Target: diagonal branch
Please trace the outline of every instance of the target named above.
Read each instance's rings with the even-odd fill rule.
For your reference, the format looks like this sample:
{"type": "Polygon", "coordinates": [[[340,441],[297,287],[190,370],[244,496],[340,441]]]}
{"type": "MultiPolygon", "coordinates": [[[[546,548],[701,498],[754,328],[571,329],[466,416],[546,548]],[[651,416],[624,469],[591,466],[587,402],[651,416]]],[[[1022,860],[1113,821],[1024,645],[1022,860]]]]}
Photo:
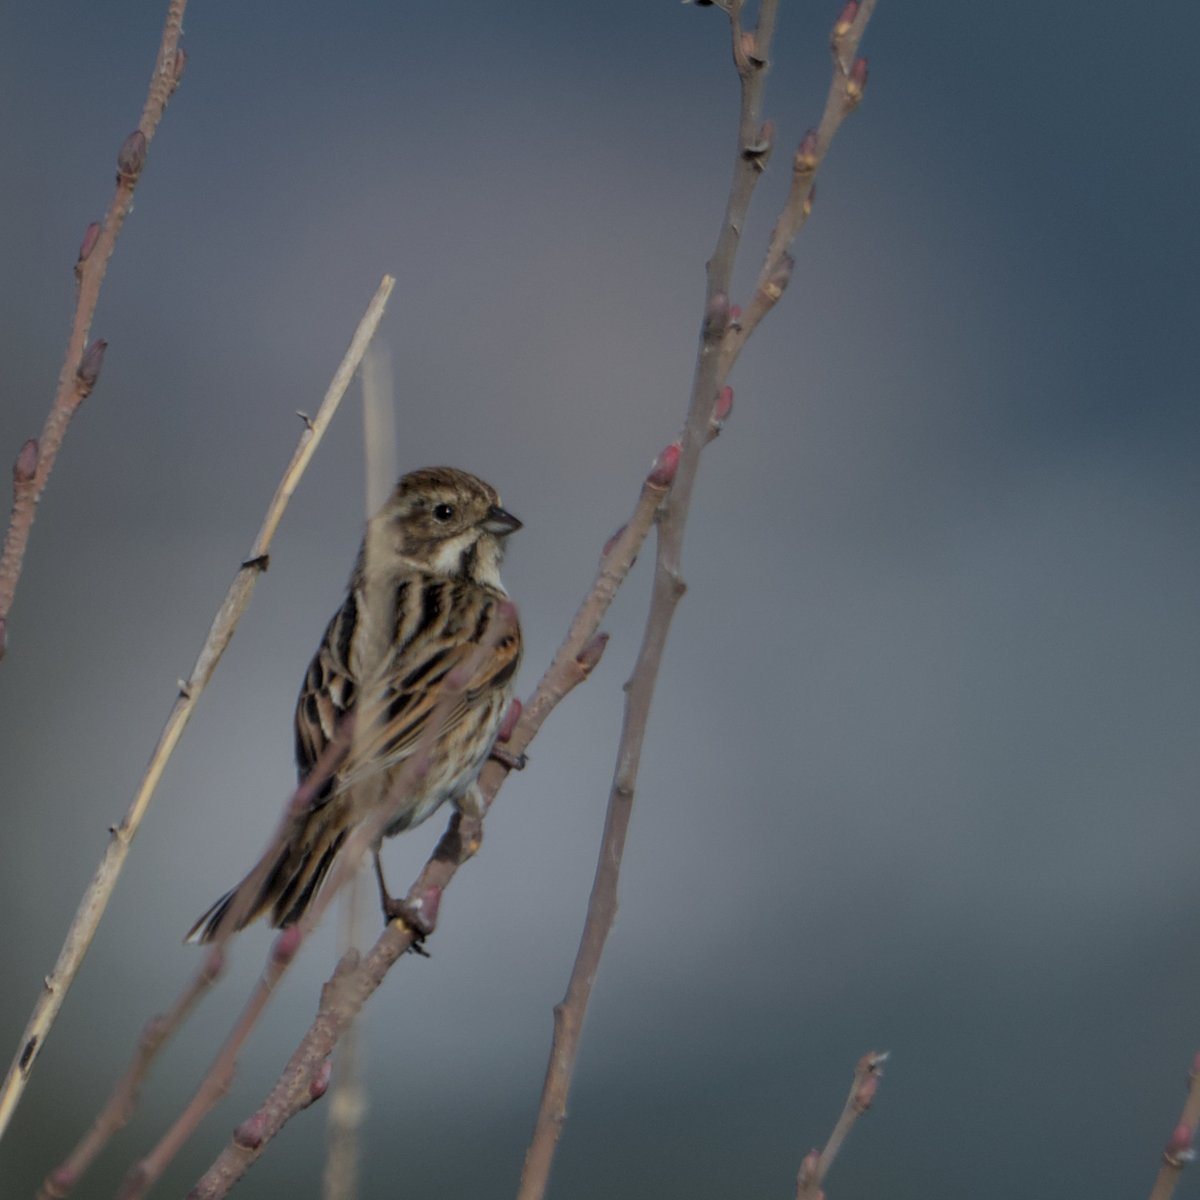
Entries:
{"type": "Polygon", "coordinates": [[[867,1052],[858,1061],[848,1096],[834,1129],[822,1150],[813,1150],[803,1159],[797,1178],[796,1200],[824,1200],[821,1186],[849,1133],[857,1121],[870,1107],[876,1094],[883,1067],[889,1056],[888,1052],[867,1052]]]}
{"type": "Polygon", "coordinates": [[[277,488],[249,556],[238,571],[214,619],[191,674],[181,687],[135,797],[120,824],[110,829],[110,842],[77,910],[52,972],[47,976],[0,1093],[0,1136],[4,1131],[21,1096],[37,1056],[81,964],[110,899],[132,843],[169,758],[250,601],[259,575],[268,567],[270,546],[287,504],[335,412],[380,321],[396,280],[385,275],[354,335],[315,418],[305,418],[306,427],[277,488]]]}
{"type": "MultiPolygon", "coordinates": [[[[103,222],[90,225],[84,234],[75,269],[78,284],[75,310],[55,396],[39,439],[29,439],[20,450],[14,472],[14,502],[0,560],[0,660],[5,652],[8,620],[38,502],[47,483],[71,419],[95,386],[107,344],[102,339],[86,345],[108,264],[124,222],[132,208],[133,193],[145,163],[146,153],[169,100],[183,75],[187,56],[178,46],[186,0],[171,0],[141,119],[118,152],[116,186],[103,222]]],[[[0,1132],[10,1110],[0,1103],[0,1132]]]]}

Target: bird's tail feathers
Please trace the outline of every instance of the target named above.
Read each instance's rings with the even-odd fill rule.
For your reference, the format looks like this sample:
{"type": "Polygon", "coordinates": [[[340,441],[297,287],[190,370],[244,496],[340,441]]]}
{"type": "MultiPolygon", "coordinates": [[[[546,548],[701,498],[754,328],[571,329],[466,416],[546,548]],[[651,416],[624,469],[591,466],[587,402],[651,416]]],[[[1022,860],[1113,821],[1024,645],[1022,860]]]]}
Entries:
{"type": "Polygon", "coordinates": [[[271,927],[279,928],[298,922],[315,897],[345,839],[348,827],[339,817],[338,805],[331,804],[311,814],[301,829],[281,847],[273,844],[242,881],[213,904],[188,931],[185,941],[202,944],[214,942],[248,925],[269,910],[271,927]]]}

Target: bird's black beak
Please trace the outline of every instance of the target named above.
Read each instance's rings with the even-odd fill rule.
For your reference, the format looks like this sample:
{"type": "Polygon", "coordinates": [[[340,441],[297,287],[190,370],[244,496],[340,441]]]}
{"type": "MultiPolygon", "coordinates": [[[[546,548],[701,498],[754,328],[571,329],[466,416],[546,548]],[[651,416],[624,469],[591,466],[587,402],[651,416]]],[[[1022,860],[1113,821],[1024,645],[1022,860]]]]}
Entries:
{"type": "Polygon", "coordinates": [[[506,536],[522,528],[523,523],[516,517],[503,508],[496,505],[491,505],[482,526],[487,532],[500,537],[506,536]]]}

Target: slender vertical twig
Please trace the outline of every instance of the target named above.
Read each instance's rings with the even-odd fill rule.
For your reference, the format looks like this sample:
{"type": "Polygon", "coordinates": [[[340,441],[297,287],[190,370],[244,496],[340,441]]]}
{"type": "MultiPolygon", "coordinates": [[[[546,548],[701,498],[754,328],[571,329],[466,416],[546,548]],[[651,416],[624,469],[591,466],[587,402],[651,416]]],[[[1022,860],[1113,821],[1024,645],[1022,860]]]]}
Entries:
{"type": "MultiPolygon", "coordinates": [[[[728,0],[723,6],[730,20],[733,58],[742,87],[735,158],[727,205],[712,257],[707,264],[707,285],[698,351],[686,423],[673,455],[659,458],[662,480],[669,488],[659,515],[656,563],[650,609],[638,658],[626,687],[625,712],[598,860],[583,932],[563,1001],[555,1007],[553,1036],[539,1108],[518,1188],[518,1200],[542,1200],[562,1127],[588,1003],[607,937],[615,920],[619,876],[650,708],[672,617],[685,588],[680,567],[684,533],[701,451],[711,438],[724,397],[728,373],[754,327],[778,300],[791,277],[792,263],[785,246],[791,241],[782,215],[767,251],[759,281],[745,319],[728,303],[733,267],[754,187],[771,154],[775,123],[763,120],[763,99],[778,5],[777,0],[761,0],[755,29],[744,28],[742,0],[728,0]]],[[[848,69],[872,6],[850,0],[833,30],[834,79],[830,94],[844,92],[848,69]]],[[[810,203],[813,162],[800,210],[810,203]]],[[[797,204],[794,188],[787,204],[797,204]]]]}
{"type": "Polygon", "coordinates": [[[180,681],[179,692],[132,803],[119,825],[110,828],[110,838],[103,857],[79,905],[52,972],[47,975],[0,1092],[0,1137],[10,1120],[49,1031],[91,943],[165,766],[251,599],[258,577],[268,566],[270,545],[287,505],[380,322],[395,280],[385,275],[361,321],[315,418],[304,417],[306,427],[276,490],[248,558],[239,569],[215,617],[188,680],[180,681]]]}
{"type": "MultiPolygon", "coordinates": [[[[46,485],[71,420],[97,381],[106,346],[102,339],[86,345],[108,264],[124,222],[132,208],[133,193],[145,163],[146,154],[171,95],[181,80],[187,58],[179,44],[186,0],[170,1],[141,119],[118,152],[116,184],[104,221],[87,226],[75,266],[77,282],[76,306],[55,396],[39,438],[27,441],[19,453],[14,474],[14,502],[0,558],[0,660],[5,654],[8,620],[40,496],[46,485]]],[[[12,1112],[8,1088],[0,1098],[0,1133],[12,1112]]]]}

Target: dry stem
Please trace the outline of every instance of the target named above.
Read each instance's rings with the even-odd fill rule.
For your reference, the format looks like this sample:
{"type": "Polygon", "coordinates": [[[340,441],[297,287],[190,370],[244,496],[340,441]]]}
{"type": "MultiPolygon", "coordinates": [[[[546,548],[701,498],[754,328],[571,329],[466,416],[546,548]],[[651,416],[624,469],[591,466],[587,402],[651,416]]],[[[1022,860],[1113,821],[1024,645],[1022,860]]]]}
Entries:
{"type": "Polygon", "coordinates": [[[180,690],[133,801],[120,824],[111,828],[110,840],[100,864],[81,901],[56,962],[33,1009],[0,1094],[0,1136],[20,1099],[35,1061],[80,966],[106,908],[137,831],[170,756],[252,596],[259,574],[267,568],[270,544],[290,498],[333,415],[378,324],[395,281],[386,275],[367,309],[315,418],[305,418],[305,430],[273,497],[248,559],[243,563],[217,613],[188,680],[180,682],[180,690]]]}
{"type": "MultiPolygon", "coordinates": [[[[116,186],[103,222],[87,230],[75,269],[78,283],[76,305],[56,392],[39,440],[27,442],[21,454],[31,457],[35,468],[31,479],[14,479],[14,503],[0,559],[0,659],[4,654],[7,637],[7,623],[37,507],[72,417],[95,385],[106,344],[100,340],[85,350],[100,291],[117,238],[132,207],[133,194],[149,147],[166,106],[181,78],[186,58],[178,46],[186,0],[170,1],[142,116],[134,133],[125,141],[118,156],[116,186]]],[[[13,1102],[7,1084],[0,1100],[0,1134],[11,1114],[13,1102]]]]}
{"type": "Polygon", "coordinates": [[[797,1200],[823,1200],[821,1186],[851,1129],[857,1121],[868,1109],[873,1101],[888,1053],[868,1052],[857,1063],[853,1080],[842,1112],[823,1150],[814,1150],[805,1156],[797,1177],[797,1200]]]}
{"type": "MultiPolygon", "coordinates": [[[[517,1200],[542,1200],[563,1124],[587,1006],[605,943],[616,916],[619,875],[651,702],[672,617],[685,588],[680,569],[683,538],[700,452],[714,434],[714,412],[733,364],[753,329],[779,298],[790,277],[791,263],[785,252],[800,221],[787,233],[788,208],[799,203],[803,211],[817,163],[808,172],[807,189],[798,203],[794,187],[769,246],[753,301],[742,324],[732,321],[728,297],[737,250],[753,190],[771,148],[774,124],[762,120],[763,99],[778,0],[762,0],[755,30],[742,28],[742,0],[728,0],[734,62],[742,85],[736,157],[726,210],[708,270],[704,314],[688,415],[679,443],[677,472],[660,514],[655,574],[650,610],[638,658],[626,688],[625,713],[604,829],[584,930],[563,1001],[554,1009],[554,1032],[538,1114],[522,1171],[517,1200]]],[[[839,22],[834,31],[834,78],[830,94],[843,91],[848,67],[874,3],[869,0],[846,22],[839,22]]],[[[824,149],[848,107],[830,118],[828,103],[824,149]]]]}

